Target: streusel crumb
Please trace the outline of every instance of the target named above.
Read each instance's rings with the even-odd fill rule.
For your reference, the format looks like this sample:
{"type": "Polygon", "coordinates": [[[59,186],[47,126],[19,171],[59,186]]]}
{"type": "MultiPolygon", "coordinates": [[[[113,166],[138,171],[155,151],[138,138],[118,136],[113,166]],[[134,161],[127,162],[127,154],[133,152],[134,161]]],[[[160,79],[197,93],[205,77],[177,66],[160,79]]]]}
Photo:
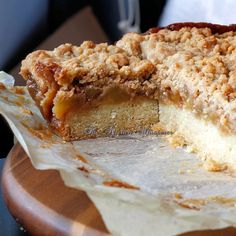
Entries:
{"type": "Polygon", "coordinates": [[[45,117],[50,118],[54,100],[58,93],[64,97],[81,95],[87,101],[95,99],[103,93],[104,89],[110,86],[117,86],[123,89],[132,96],[145,96],[159,100],[164,103],[173,103],[180,107],[191,109],[196,114],[204,118],[209,119],[223,130],[232,133],[236,133],[236,62],[236,37],[235,26],[222,26],[203,23],[198,24],[188,23],[184,24],[172,25],[166,28],[153,30],[146,34],[128,33],[114,45],[103,44],[96,44],[90,41],[86,41],[80,47],[69,44],[62,45],[52,51],[46,51],[42,50],[31,53],[22,63],[21,74],[28,82],[28,87],[45,117]]]}

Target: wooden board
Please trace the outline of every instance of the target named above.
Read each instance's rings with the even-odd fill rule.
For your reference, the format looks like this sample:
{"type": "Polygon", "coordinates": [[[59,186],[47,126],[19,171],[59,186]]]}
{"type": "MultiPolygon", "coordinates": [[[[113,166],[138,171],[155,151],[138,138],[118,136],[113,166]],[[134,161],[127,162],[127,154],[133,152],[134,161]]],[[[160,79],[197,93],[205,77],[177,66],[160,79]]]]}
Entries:
{"type": "Polygon", "coordinates": [[[34,235],[67,235],[100,236],[109,235],[109,234],[105,226],[99,213],[94,205],[83,191],[76,190],[65,186],[57,171],[50,170],[42,171],[34,169],[29,159],[19,144],[16,144],[8,155],[3,171],[2,182],[3,195],[6,203],[11,213],[28,231],[34,235]]]}
{"type": "MultiPolygon", "coordinates": [[[[58,172],[53,170],[43,171],[34,169],[29,159],[19,144],[16,144],[8,156],[4,167],[2,179],[2,188],[5,201],[12,215],[33,235],[52,235],[101,236],[110,235],[105,226],[99,213],[94,205],[83,191],[81,191],[66,187],[60,177],[58,172]]],[[[225,235],[230,236],[236,235],[236,230],[233,228],[226,228],[228,229],[186,233],[181,236],[223,236],[225,235]]]]}

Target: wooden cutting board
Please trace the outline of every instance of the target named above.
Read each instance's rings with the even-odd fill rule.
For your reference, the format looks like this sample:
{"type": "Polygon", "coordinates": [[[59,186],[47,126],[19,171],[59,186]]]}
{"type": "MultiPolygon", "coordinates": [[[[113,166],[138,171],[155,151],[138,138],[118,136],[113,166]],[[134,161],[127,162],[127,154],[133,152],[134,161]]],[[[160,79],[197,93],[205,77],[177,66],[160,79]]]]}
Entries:
{"type": "MultiPolygon", "coordinates": [[[[103,222],[100,214],[94,205],[83,191],[70,188],[65,186],[57,171],[52,170],[42,171],[34,169],[29,159],[20,145],[16,144],[8,155],[3,171],[2,180],[2,188],[5,201],[12,215],[33,235],[48,236],[52,235],[101,236],[110,235],[103,222]]],[[[221,236],[225,235],[230,236],[236,235],[236,231],[233,227],[222,230],[206,231],[188,233],[182,235],[189,236],[221,236]]]]}
{"type": "Polygon", "coordinates": [[[33,235],[52,235],[101,236],[110,235],[107,230],[97,209],[84,192],[74,189],[65,186],[57,171],[52,170],[42,171],[34,169],[28,157],[19,144],[16,144],[11,151],[8,156],[3,169],[2,184],[3,196],[8,207],[13,216],[33,235]]]}

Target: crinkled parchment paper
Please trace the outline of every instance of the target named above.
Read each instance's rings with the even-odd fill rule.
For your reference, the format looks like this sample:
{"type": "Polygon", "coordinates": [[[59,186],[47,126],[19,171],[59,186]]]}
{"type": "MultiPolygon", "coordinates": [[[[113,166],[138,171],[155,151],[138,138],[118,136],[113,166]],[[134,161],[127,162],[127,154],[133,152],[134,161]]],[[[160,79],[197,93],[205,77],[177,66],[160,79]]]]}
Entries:
{"type": "Polygon", "coordinates": [[[200,166],[200,160],[193,154],[188,153],[183,149],[179,148],[175,149],[169,146],[161,136],[136,134],[71,142],[65,142],[51,132],[39,111],[28,94],[25,88],[13,88],[14,78],[0,71],[0,82],[6,85],[0,84],[0,113],[5,117],[18,140],[30,158],[36,169],[58,169],[66,185],[84,190],[89,196],[101,213],[106,225],[113,235],[127,235],[131,236],[146,235],[173,235],[196,230],[222,228],[230,226],[236,226],[236,177],[229,173],[214,172],[208,172],[200,166]]]}

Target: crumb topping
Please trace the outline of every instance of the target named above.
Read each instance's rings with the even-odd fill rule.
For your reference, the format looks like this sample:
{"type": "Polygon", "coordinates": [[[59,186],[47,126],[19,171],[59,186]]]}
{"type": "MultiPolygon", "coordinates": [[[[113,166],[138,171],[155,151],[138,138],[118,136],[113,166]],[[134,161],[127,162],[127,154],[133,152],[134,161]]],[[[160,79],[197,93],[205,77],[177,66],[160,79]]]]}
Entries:
{"type": "Polygon", "coordinates": [[[165,103],[169,100],[180,105],[191,109],[197,114],[215,121],[220,126],[228,131],[236,132],[236,127],[235,123],[236,119],[236,65],[235,61],[236,57],[236,32],[231,31],[220,34],[217,33],[213,34],[211,28],[196,28],[184,27],[179,30],[162,29],[155,33],[148,34],[143,36],[133,33],[126,34],[121,40],[117,42],[117,46],[121,47],[131,54],[137,54],[137,47],[134,47],[134,42],[140,46],[140,56],[152,62],[156,67],[156,77],[159,81],[161,98],[165,103]]]}
{"type": "Polygon", "coordinates": [[[53,77],[57,84],[65,89],[68,89],[77,85],[81,87],[88,85],[92,85],[98,87],[102,87],[108,84],[115,83],[123,84],[126,83],[126,86],[132,88],[136,88],[138,84],[142,85],[146,81],[148,81],[155,68],[155,67],[150,61],[145,59],[143,60],[133,55],[129,55],[125,50],[113,45],[109,45],[106,43],[96,44],[90,41],[85,41],[80,47],[69,44],[64,44],[56,48],[52,51],[37,51],[30,54],[22,63],[21,73],[23,77],[27,77],[27,74],[31,73],[38,82],[38,83],[42,89],[45,84],[45,80],[49,77],[53,77]],[[46,65],[50,76],[46,73],[41,71],[44,70],[46,65]],[[132,84],[128,81],[133,81],[132,84]]]}
{"type": "Polygon", "coordinates": [[[71,96],[78,93],[99,95],[104,87],[115,85],[126,89],[130,94],[148,96],[152,98],[159,99],[163,102],[172,102],[180,106],[192,109],[193,112],[213,121],[222,128],[230,132],[236,133],[236,62],[236,31],[223,32],[218,33],[210,28],[184,27],[176,30],[169,27],[147,34],[142,35],[134,33],[128,33],[114,45],[103,43],[97,45],[90,41],[86,41],[79,47],[68,44],[62,45],[52,51],[37,51],[30,54],[22,63],[21,74],[26,79],[33,78],[36,82],[36,87],[40,92],[41,106],[49,105],[53,100],[58,90],[63,94],[69,92],[71,96]]]}

